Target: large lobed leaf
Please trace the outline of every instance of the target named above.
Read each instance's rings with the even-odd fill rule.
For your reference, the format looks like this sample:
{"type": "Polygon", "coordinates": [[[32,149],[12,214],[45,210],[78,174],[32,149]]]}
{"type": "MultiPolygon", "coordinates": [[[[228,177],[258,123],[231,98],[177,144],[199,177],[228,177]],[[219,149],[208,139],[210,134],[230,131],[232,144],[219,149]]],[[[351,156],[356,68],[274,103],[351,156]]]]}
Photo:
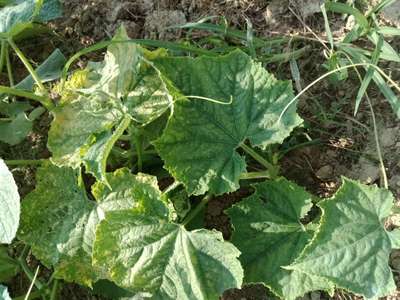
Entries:
{"type": "Polygon", "coordinates": [[[218,299],[225,289],[241,287],[243,271],[237,258],[240,253],[233,245],[224,241],[221,234],[213,231],[204,230],[188,231],[181,225],[176,224],[151,216],[140,215],[128,210],[108,213],[104,221],[100,223],[97,230],[93,256],[94,264],[100,266],[105,266],[109,269],[111,279],[120,286],[140,294],[149,296],[153,299],[218,299]]]}
{"type": "Polygon", "coordinates": [[[111,190],[102,183],[96,183],[93,187],[92,193],[96,201],[88,200],[85,189],[80,182],[78,171],[68,168],[61,168],[51,165],[46,165],[38,170],[36,189],[27,196],[23,202],[21,223],[19,238],[32,247],[33,254],[38,258],[48,267],[54,266],[56,275],[68,281],[72,281],[89,286],[98,279],[104,277],[104,271],[101,266],[97,268],[92,268],[92,248],[97,224],[104,218],[105,213],[110,211],[130,209],[137,212],[153,214],[161,218],[167,218],[169,213],[167,208],[161,200],[161,193],[158,189],[156,179],[150,176],[141,174],[134,176],[126,169],[121,169],[111,174],[107,174],[107,179],[111,190]]]}
{"type": "Polygon", "coordinates": [[[20,198],[17,186],[15,182],[11,173],[2,159],[0,159],[0,243],[11,243],[14,238],[18,228],[20,216],[20,198]]]}
{"type": "Polygon", "coordinates": [[[33,0],[16,0],[6,6],[0,9],[0,36],[11,38],[21,33],[25,30],[31,28],[33,22],[46,22],[62,16],[60,0],[44,0],[42,6],[40,6],[39,1],[33,0]]]}
{"type": "Polygon", "coordinates": [[[249,283],[256,282],[264,283],[278,296],[284,299],[293,300],[312,290],[332,289],[333,285],[327,280],[314,275],[309,275],[298,271],[286,270],[282,268],[295,260],[313,236],[313,231],[305,227],[301,222],[312,206],[311,195],[298,186],[282,178],[275,181],[268,181],[255,185],[256,191],[253,195],[240,202],[228,210],[234,229],[232,241],[242,253],[240,257],[245,273],[245,282],[249,283]]]}
{"type": "Polygon", "coordinates": [[[384,221],[390,214],[393,203],[393,196],[388,190],[380,189],[375,186],[367,186],[343,177],[343,185],[333,197],[318,204],[323,212],[320,226],[316,235],[298,259],[286,269],[298,271],[307,274],[321,276],[329,280],[337,286],[368,298],[382,297],[394,292],[396,288],[391,270],[388,264],[391,249],[399,247],[398,231],[392,233],[385,230],[384,221]]]}
{"type": "Polygon", "coordinates": [[[244,53],[238,50],[226,56],[216,58],[212,57],[202,57],[194,59],[187,57],[158,59],[156,65],[161,71],[184,96],[206,97],[218,101],[228,103],[232,100],[231,104],[221,104],[202,99],[176,99],[174,111],[162,136],[155,143],[156,148],[164,161],[167,169],[176,179],[185,184],[189,193],[198,195],[209,191],[214,194],[220,194],[237,190],[240,174],[247,168],[244,158],[236,152],[237,148],[248,139],[253,146],[264,148],[270,144],[282,142],[301,121],[300,117],[296,114],[296,105],[291,106],[279,123],[279,114],[294,96],[290,82],[277,80],[262,67],[260,63],[256,63],[244,53]]]}
{"type": "Polygon", "coordinates": [[[76,168],[85,163],[88,172],[92,173],[98,180],[105,182],[105,172],[107,159],[112,147],[128,126],[132,120],[140,125],[144,125],[156,119],[171,106],[172,100],[158,70],[145,61],[141,48],[137,45],[130,42],[125,30],[121,28],[113,39],[116,43],[109,46],[104,62],[100,64],[91,64],[87,71],[87,77],[91,78],[86,85],[68,93],[64,91],[58,91],[62,94],[75,95],[76,98],[64,100],[53,112],[54,117],[49,134],[48,146],[53,155],[52,161],[59,166],[68,166],[76,168]]]}

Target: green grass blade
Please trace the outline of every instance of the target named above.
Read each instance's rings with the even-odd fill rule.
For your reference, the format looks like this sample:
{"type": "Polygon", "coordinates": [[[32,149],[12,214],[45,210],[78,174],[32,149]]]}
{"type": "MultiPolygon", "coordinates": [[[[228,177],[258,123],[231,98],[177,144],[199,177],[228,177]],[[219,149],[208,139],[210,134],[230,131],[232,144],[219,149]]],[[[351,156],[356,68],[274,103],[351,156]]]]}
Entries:
{"type": "MultiPolygon", "coordinates": [[[[386,58],[386,60],[397,62],[400,62],[400,57],[396,50],[387,42],[383,40],[381,50],[382,51],[381,56],[386,58]]],[[[370,41],[376,46],[378,45],[381,35],[373,31],[367,36],[370,41]]]]}
{"type": "Polygon", "coordinates": [[[288,62],[292,59],[297,59],[303,56],[311,47],[310,46],[306,46],[304,47],[293,51],[276,54],[270,55],[266,55],[260,56],[258,57],[258,61],[260,61],[264,63],[284,63],[288,62]]]}
{"type": "Polygon", "coordinates": [[[387,26],[386,26],[379,27],[378,32],[378,33],[382,34],[386,36],[400,36],[400,28],[391,27],[387,26]]]}
{"type": "Polygon", "coordinates": [[[389,6],[398,0],[384,0],[379,3],[369,12],[367,16],[371,15],[373,13],[377,14],[378,13],[382,11],[385,8],[389,6]]]}
{"type": "MultiPolygon", "coordinates": [[[[194,29],[208,31],[213,33],[217,33],[229,38],[235,38],[243,41],[247,41],[247,33],[243,31],[235,29],[232,29],[226,26],[209,23],[199,22],[195,22],[193,23],[189,23],[181,25],[173,26],[173,28],[188,29],[194,29]]],[[[287,37],[274,38],[266,40],[257,37],[253,37],[253,42],[255,47],[260,48],[258,47],[263,47],[267,45],[281,44],[286,42],[291,38],[287,37]]]]}
{"type": "Polygon", "coordinates": [[[332,52],[334,48],[333,34],[332,36],[332,34],[329,23],[329,19],[328,19],[326,10],[324,2],[320,7],[324,18],[324,24],[327,37],[331,47],[332,52]]]}
{"type": "Polygon", "coordinates": [[[361,36],[363,32],[362,27],[357,24],[352,28],[352,29],[345,37],[343,40],[343,43],[350,43],[356,40],[361,37],[361,36]]]}
{"type": "Polygon", "coordinates": [[[346,4],[342,3],[327,1],[325,4],[326,9],[333,12],[345,14],[350,14],[354,16],[356,20],[356,22],[364,29],[368,29],[369,25],[367,18],[357,9],[350,6],[346,4]]]}
{"type": "MultiPolygon", "coordinates": [[[[366,92],[375,72],[374,73],[375,70],[371,67],[369,67],[365,76],[358,91],[358,93],[356,98],[355,105],[354,115],[355,117],[358,111],[359,107],[359,106],[363,97],[366,92]]],[[[383,45],[384,40],[382,35],[377,36],[378,40],[376,43],[376,47],[372,55],[372,58],[371,63],[375,65],[377,65],[383,45]]]]}
{"type": "MultiPolygon", "coordinates": [[[[385,80],[378,72],[374,72],[372,79],[386,99],[390,104],[395,114],[400,118],[400,102],[396,95],[390,87],[385,80]]],[[[341,49],[352,57],[352,60],[356,63],[369,62],[370,60],[361,53],[352,47],[348,47],[343,45],[342,44],[341,49]]]]}
{"type": "MultiPolygon", "coordinates": [[[[337,46],[341,49],[345,49],[350,51],[351,52],[360,54],[366,57],[367,58],[372,58],[372,52],[368,50],[364,49],[362,49],[351,44],[341,43],[341,44],[337,46]]],[[[398,55],[395,56],[388,53],[382,51],[380,57],[381,60],[392,61],[396,62],[400,62],[398,55]]]]}

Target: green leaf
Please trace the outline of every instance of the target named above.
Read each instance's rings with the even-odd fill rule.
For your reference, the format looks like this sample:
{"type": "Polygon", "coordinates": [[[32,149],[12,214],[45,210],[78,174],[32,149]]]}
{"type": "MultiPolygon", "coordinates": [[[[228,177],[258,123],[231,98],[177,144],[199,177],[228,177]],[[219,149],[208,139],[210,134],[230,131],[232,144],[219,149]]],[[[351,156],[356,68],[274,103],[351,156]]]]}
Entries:
{"type": "Polygon", "coordinates": [[[20,270],[18,261],[17,261],[8,255],[8,251],[6,246],[0,246],[0,282],[5,282],[9,281],[12,277],[16,276],[20,270]]]}
{"type": "Polygon", "coordinates": [[[220,194],[237,190],[240,175],[247,168],[244,158],[235,151],[248,139],[252,145],[262,148],[274,143],[281,143],[302,120],[296,113],[296,105],[291,106],[279,123],[279,114],[294,96],[290,82],[277,80],[258,63],[253,62],[250,57],[238,50],[228,55],[216,58],[212,57],[203,57],[192,59],[187,57],[160,59],[157,64],[161,71],[180,91],[182,95],[207,97],[228,104],[231,98],[233,103],[224,105],[200,99],[179,99],[175,101],[174,111],[162,136],[155,143],[156,148],[164,161],[167,169],[176,179],[185,185],[189,193],[198,195],[209,191],[214,194],[220,194]]]}
{"type": "Polygon", "coordinates": [[[131,119],[142,125],[149,123],[165,112],[172,104],[172,100],[158,70],[151,66],[151,63],[146,64],[139,46],[130,42],[125,31],[122,27],[113,40],[122,42],[110,45],[103,63],[91,64],[86,70],[90,79],[85,81],[84,87],[71,91],[59,91],[59,93],[70,95],[53,111],[54,119],[49,134],[48,146],[53,155],[52,161],[59,166],[68,166],[76,168],[84,163],[90,172],[100,181],[105,181],[105,170],[108,156],[114,144],[128,126],[131,119]],[[75,99],[69,96],[80,95],[75,99]]]}
{"type": "Polygon", "coordinates": [[[31,109],[33,108],[28,102],[24,102],[20,101],[16,102],[11,102],[1,101],[0,99],[0,108],[1,114],[2,114],[9,117],[15,117],[21,113],[31,109]]]}
{"type": "Polygon", "coordinates": [[[2,285],[0,285],[0,300],[11,300],[11,299],[8,292],[6,287],[2,285]]]}
{"type": "Polygon", "coordinates": [[[112,282],[108,280],[100,280],[94,284],[93,289],[93,294],[102,296],[106,298],[107,299],[122,299],[126,300],[130,299],[134,299],[135,294],[119,287],[112,282]]]}
{"type": "MultiPolygon", "coordinates": [[[[357,114],[359,106],[364,95],[367,91],[367,89],[373,77],[375,70],[375,69],[370,66],[368,68],[365,76],[361,83],[361,85],[359,89],[356,97],[355,104],[354,116],[357,114]]],[[[382,35],[377,35],[376,33],[372,33],[368,36],[370,36],[377,39],[376,43],[376,47],[373,53],[370,64],[376,65],[378,64],[382,48],[384,44],[384,40],[382,35]]]]}
{"type": "Polygon", "coordinates": [[[23,141],[28,134],[32,131],[33,122],[29,119],[24,112],[18,114],[15,118],[13,118],[9,121],[0,121],[0,141],[4,142],[10,145],[16,145],[23,141]]]}
{"type": "Polygon", "coordinates": [[[368,28],[369,24],[367,19],[359,10],[348,5],[343,3],[334,2],[330,1],[326,1],[325,4],[326,10],[344,14],[350,14],[354,16],[357,22],[364,30],[368,28]]]}
{"type": "Polygon", "coordinates": [[[373,186],[367,186],[343,177],[343,184],[336,194],[330,199],[318,203],[323,212],[320,228],[311,242],[306,248],[302,254],[288,269],[295,270],[311,275],[321,276],[333,282],[336,286],[368,298],[383,297],[390,294],[396,290],[391,270],[388,264],[390,252],[397,243],[392,244],[390,234],[385,230],[384,221],[389,216],[393,203],[393,197],[390,191],[373,186]]]}
{"type": "Polygon", "coordinates": [[[33,22],[47,22],[61,16],[61,5],[58,0],[45,0],[42,6],[40,7],[40,2],[35,0],[19,0],[4,7],[0,11],[0,36],[6,38],[14,37],[20,34],[24,31],[33,27],[33,22]]]}
{"type": "Polygon", "coordinates": [[[9,170],[2,159],[0,159],[0,243],[11,243],[15,236],[18,228],[20,216],[20,197],[18,191],[18,189],[11,172],[9,170]]]}
{"type": "Polygon", "coordinates": [[[105,266],[110,270],[111,279],[118,285],[137,293],[151,294],[153,299],[218,299],[224,290],[241,286],[243,271],[237,258],[240,253],[233,245],[224,241],[221,234],[215,231],[199,230],[189,232],[181,225],[166,222],[157,218],[144,216],[128,210],[108,213],[104,221],[98,226],[94,248],[93,259],[94,265],[105,266]]]}
{"type": "MultiPolygon", "coordinates": [[[[382,35],[374,31],[371,32],[371,33],[367,35],[368,39],[376,46],[376,48],[379,48],[379,57],[381,57],[384,59],[389,61],[400,62],[400,57],[398,53],[389,43],[385,41],[382,35]]],[[[372,53],[372,59],[373,61],[375,56],[376,57],[375,51],[376,52],[377,50],[375,49],[372,53]]]]}
{"type": "Polygon", "coordinates": [[[378,33],[379,33],[386,36],[399,36],[400,34],[400,29],[395,27],[384,26],[380,26],[378,29],[378,33]]]}
{"type": "Polygon", "coordinates": [[[171,107],[173,102],[166,85],[162,79],[162,76],[156,68],[151,63],[146,69],[139,73],[135,83],[134,84],[134,90],[129,92],[126,97],[125,105],[133,119],[140,124],[145,125],[155,120],[170,107],[171,107]]]}
{"type": "Polygon", "coordinates": [[[96,137],[96,141],[88,150],[85,155],[83,159],[87,171],[91,173],[99,180],[107,184],[106,171],[107,159],[115,143],[128,127],[131,121],[130,117],[126,116],[113,133],[109,132],[104,132],[96,137]]]}
{"type": "Polygon", "coordinates": [[[307,243],[311,240],[313,232],[306,229],[301,221],[312,207],[312,196],[295,184],[282,178],[275,181],[268,181],[255,185],[256,191],[253,195],[240,202],[228,210],[234,228],[232,242],[243,253],[240,257],[245,273],[245,282],[249,283],[256,282],[261,282],[268,286],[276,295],[284,299],[293,300],[313,290],[332,289],[333,285],[324,279],[297,271],[291,271],[281,268],[292,263],[297,256],[302,252],[307,243]]]}
{"type": "Polygon", "coordinates": [[[13,0],[0,0],[0,6],[5,6],[13,3],[15,1],[13,0]]]}
{"type": "Polygon", "coordinates": [[[167,194],[169,200],[172,204],[176,213],[176,218],[179,220],[183,220],[190,211],[191,209],[191,204],[190,199],[186,191],[183,187],[181,188],[177,188],[173,190],[167,194]]]}
{"type": "Polygon", "coordinates": [[[112,174],[107,174],[107,180],[112,190],[101,183],[95,183],[92,193],[96,201],[90,201],[83,186],[79,183],[80,179],[77,171],[69,168],[61,168],[51,165],[45,165],[38,170],[36,189],[23,200],[21,224],[19,238],[32,247],[33,254],[47,267],[54,266],[56,276],[64,279],[86,285],[91,286],[92,282],[104,277],[104,271],[101,267],[97,268],[92,268],[92,247],[95,236],[95,228],[106,212],[114,210],[131,209],[138,212],[156,214],[160,217],[167,218],[168,210],[160,198],[161,194],[156,185],[156,181],[153,177],[141,174],[136,176],[131,175],[127,169],[121,169],[112,174]]]}
{"type": "Polygon", "coordinates": [[[81,90],[81,92],[89,94],[102,92],[108,95],[114,99],[121,99],[127,111],[135,121],[141,124],[147,124],[154,120],[167,110],[172,104],[172,99],[164,82],[159,71],[154,66],[151,62],[146,60],[144,57],[143,49],[138,45],[131,42],[124,28],[125,27],[121,27],[116,34],[112,41],[120,41],[120,43],[111,44],[108,48],[107,53],[104,60],[104,64],[101,69],[97,71],[101,76],[96,84],[88,88],[81,90]]]}
{"type": "Polygon", "coordinates": [[[60,166],[69,166],[75,168],[79,167],[88,150],[95,142],[94,136],[106,132],[110,132],[117,123],[122,121],[123,117],[122,109],[119,104],[112,101],[105,95],[95,94],[91,96],[81,96],[75,100],[56,107],[53,111],[54,118],[49,132],[48,147],[53,154],[52,161],[60,166]]]}
{"type": "Polygon", "coordinates": [[[396,229],[390,232],[388,232],[390,238],[392,243],[392,247],[395,249],[400,249],[400,229],[398,228],[396,228],[396,229]]]}

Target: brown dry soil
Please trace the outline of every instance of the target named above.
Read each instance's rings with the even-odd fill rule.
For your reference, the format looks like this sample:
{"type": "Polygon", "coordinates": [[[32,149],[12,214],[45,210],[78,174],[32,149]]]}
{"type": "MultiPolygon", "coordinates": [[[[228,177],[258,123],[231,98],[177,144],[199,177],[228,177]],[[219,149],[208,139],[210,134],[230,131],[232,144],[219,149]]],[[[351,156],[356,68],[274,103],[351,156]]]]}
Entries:
{"type": "MultiPolygon", "coordinates": [[[[209,16],[224,16],[230,26],[246,30],[246,20],[250,20],[256,35],[262,37],[285,35],[301,35],[314,38],[305,28],[305,23],[324,40],[323,20],[319,14],[315,14],[315,0],[288,1],[244,0],[133,0],[129,1],[85,0],[64,0],[64,17],[51,25],[57,36],[38,38],[34,44],[30,42],[23,45],[24,51],[30,55],[33,61],[40,62],[57,46],[68,56],[85,46],[112,37],[115,30],[123,23],[131,38],[148,38],[166,40],[183,39],[185,32],[167,27],[193,21],[209,16]]],[[[306,141],[306,136],[319,141],[316,145],[291,150],[280,162],[282,174],[317,195],[325,197],[333,194],[340,184],[340,175],[359,179],[366,183],[380,183],[379,167],[376,162],[376,150],[372,132],[371,115],[368,106],[362,104],[357,118],[353,118],[353,104],[359,83],[355,78],[340,86],[333,86],[325,81],[313,87],[300,101],[300,113],[305,121],[305,127],[297,131],[289,142],[293,144],[306,141]]],[[[400,124],[378,91],[371,89],[370,94],[377,119],[383,153],[391,190],[400,200],[400,124]]],[[[47,115],[35,124],[34,132],[20,145],[11,148],[0,143],[0,157],[7,159],[32,159],[47,158],[50,154],[46,148],[46,134],[51,118],[47,115]]],[[[237,192],[212,199],[206,209],[204,219],[206,227],[220,230],[226,239],[231,235],[230,221],[224,210],[251,193],[251,187],[244,187],[237,192]]],[[[323,47],[311,40],[298,46],[310,46],[307,53],[297,60],[301,76],[301,84],[303,88],[325,71],[320,65],[324,62],[323,47]]],[[[261,284],[225,292],[221,299],[230,300],[249,299],[257,300],[273,298],[261,284]]],[[[14,168],[13,172],[22,195],[26,195],[35,185],[35,168],[14,168]]],[[[64,284],[61,299],[103,299],[93,295],[86,289],[70,284],[64,284]]],[[[333,298],[323,293],[315,292],[303,297],[304,300],[332,299],[358,299],[342,291],[337,291],[333,298]]],[[[266,65],[281,79],[291,79],[289,65],[285,63],[266,65]]],[[[20,275],[13,281],[11,293],[21,294],[29,283],[20,275]]],[[[338,16],[332,23],[334,36],[339,36],[345,32],[346,20],[338,16]]],[[[391,261],[396,280],[400,283],[400,252],[394,252],[391,261]]],[[[399,79],[399,65],[388,64],[383,66],[395,79],[399,79]]],[[[33,268],[38,263],[32,258],[30,264],[33,268]]],[[[392,223],[400,225],[400,220],[393,218],[392,223]]],[[[200,37],[206,34],[194,33],[192,37],[200,37]]],[[[387,299],[400,299],[399,294],[387,299]]],[[[85,62],[81,61],[76,65],[83,66],[85,62]]],[[[46,271],[42,271],[40,276],[46,276],[46,271]]],[[[394,46],[398,48],[398,41],[394,41],[394,46]]],[[[22,77],[23,73],[16,75],[22,77]]]]}

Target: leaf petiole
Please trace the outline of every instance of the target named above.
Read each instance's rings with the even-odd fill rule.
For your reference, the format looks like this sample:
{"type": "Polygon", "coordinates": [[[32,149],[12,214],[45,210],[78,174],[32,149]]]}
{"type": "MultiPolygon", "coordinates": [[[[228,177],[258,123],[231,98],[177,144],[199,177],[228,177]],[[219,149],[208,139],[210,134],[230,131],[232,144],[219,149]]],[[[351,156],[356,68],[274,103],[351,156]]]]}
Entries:
{"type": "Polygon", "coordinates": [[[26,263],[26,258],[29,250],[29,246],[25,245],[23,250],[17,260],[20,265],[21,268],[32,283],[33,281],[35,286],[38,290],[42,290],[42,289],[45,285],[38,279],[36,278],[26,263]]]}
{"type": "Polygon", "coordinates": [[[209,195],[206,195],[196,207],[191,211],[190,212],[182,222],[182,225],[185,226],[191,222],[196,216],[208,203],[212,198],[212,195],[208,194],[209,195]]]}
{"type": "Polygon", "coordinates": [[[268,171],[262,171],[260,172],[249,172],[241,174],[240,179],[243,180],[260,179],[264,178],[269,179],[271,178],[270,172],[268,171]]]}
{"type": "Polygon", "coordinates": [[[14,85],[14,79],[13,75],[11,62],[10,57],[9,48],[7,44],[6,43],[5,50],[5,54],[6,66],[9,82],[10,86],[13,87],[14,85]]]}
{"type": "Polygon", "coordinates": [[[244,143],[244,142],[240,144],[240,147],[248,154],[252,157],[263,166],[268,169],[270,178],[276,178],[278,174],[277,173],[277,167],[272,164],[255,151],[255,150],[248,146],[244,143]]]}
{"type": "Polygon", "coordinates": [[[47,91],[46,90],[40,78],[32,66],[29,61],[11,38],[7,40],[9,44],[13,49],[33,78],[38,86],[39,86],[40,90],[45,91],[47,91]]]}
{"type": "Polygon", "coordinates": [[[6,40],[1,40],[1,44],[0,57],[0,75],[3,71],[3,70],[5,62],[6,49],[7,43],[6,45],[6,40]]]}
{"type": "Polygon", "coordinates": [[[5,160],[5,163],[9,166],[18,166],[35,165],[40,165],[46,161],[49,161],[46,159],[40,159],[36,160],[5,160]]]}
{"type": "Polygon", "coordinates": [[[50,300],[55,300],[57,299],[57,295],[59,283],[59,280],[55,280],[53,284],[50,296],[50,300]]]}
{"type": "Polygon", "coordinates": [[[53,105],[48,97],[42,96],[37,95],[31,92],[21,90],[13,88],[0,85],[0,93],[13,95],[16,96],[25,98],[39,102],[41,104],[49,110],[53,107],[53,105]]]}

